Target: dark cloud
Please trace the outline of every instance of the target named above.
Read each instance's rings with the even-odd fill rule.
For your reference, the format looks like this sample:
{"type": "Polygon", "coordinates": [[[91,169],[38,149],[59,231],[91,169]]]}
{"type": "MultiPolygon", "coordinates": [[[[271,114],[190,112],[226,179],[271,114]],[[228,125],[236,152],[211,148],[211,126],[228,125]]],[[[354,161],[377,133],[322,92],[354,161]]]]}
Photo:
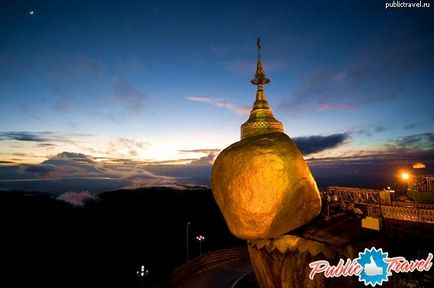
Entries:
{"type": "Polygon", "coordinates": [[[126,104],[130,112],[139,113],[143,108],[144,104],[147,99],[149,99],[149,95],[135,86],[129,81],[125,78],[121,77],[116,77],[113,81],[113,92],[116,99],[120,100],[126,104]]]}
{"type": "Polygon", "coordinates": [[[122,120],[123,114],[119,116],[119,112],[113,112],[112,101],[108,101],[110,96],[104,87],[107,87],[107,83],[111,82],[111,72],[107,71],[106,64],[96,57],[91,57],[84,54],[79,54],[72,57],[67,56],[60,53],[55,55],[47,61],[46,69],[48,73],[46,81],[46,85],[52,97],[53,109],[57,112],[61,111],[77,113],[89,115],[118,122],[122,120]],[[89,98],[96,103],[104,103],[104,105],[89,105],[89,98]],[[56,59],[56,62],[62,61],[66,64],[59,66],[50,59],[56,59]]]}
{"type": "Polygon", "coordinates": [[[375,127],[367,127],[364,129],[356,130],[352,131],[352,133],[357,134],[363,135],[369,137],[376,133],[380,133],[385,131],[388,129],[385,127],[381,126],[377,126],[375,127]]]}
{"type": "Polygon", "coordinates": [[[371,88],[371,82],[375,81],[373,75],[367,67],[354,67],[343,71],[322,69],[315,71],[301,79],[299,88],[291,94],[294,95],[289,99],[283,100],[279,105],[279,109],[292,112],[296,112],[300,110],[326,111],[331,110],[348,110],[364,104],[390,100],[399,96],[399,92],[394,87],[380,93],[371,88]]]}
{"type": "Polygon", "coordinates": [[[22,168],[24,172],[30,173],[34,173],[39,175],[42,176],[48,175],[48,174],[53,172],[56,171],[56,167],[52,165],[46,165],[42,164],[40,165],[23,165],[22,168]]]}
{"type": "Polygon", "coordinates": [[[420,134],[410,135],[394,140],[392,140],[392,145],[395,145],[402,148],[421,148],[434,149],[434,133],[424,133],[420,134]]]}
{"type": "Polygon", "coordinates": [[[358,134],[364,135],[368,137],[372,136],[372,132],[368,129],[361,129],[359,130],[353,131],[353,133],[358,134]]]}
{"type": "Polygon", "coordinates": [[[422,126],[422,124],[421,123],[417,123],[413,122],[414,123],[411,123],[403,127],[403,129],[407,130],[411,130],[416,128],[420,126],[422,126]]]}
{"type": "MultiPolygon", "coordinates": [[[[408,79],[417,79],[420,86],[432,84],[431,70],[433,59],[432,39],[425,37],[423,33],[413,33],[421,29],[421,23],[428,20],[426,14],[417,21],[409,21],[405,27],[397,30],[395,21],[385,22],[378,28],[380,32],[375,34],[367,41],[353,50],[351,54],[347,55],[347,60],[334,66],[312,68],[311,73],[303,75],[296,79],[299,84],[280,104],[279,108],[292,113],[309,110],[319,111],[326,110],[347,110],[374,103],[392,101],[398,98],[411,97],[420,91],[414,89],[414,81],[408,79]]],[[[424,91],[422,95],[418,95],[419,99],[430,99],[431,95],[424,91]]]]}
{"type": "Polygon", "coordinates": [[[402,162],[415,161],[425,161],[434,162],[434,149],[429,149],[425,150],[406,148],[400,148],[386,147],[386,149],[382,149],[371,151],[358,151],[351,154],[347,156],[329,157],[317,158],[308,158],[309,163],[317,163],[322,164],[333,165],[333,163],[344,162],[346,161],[363,163],[368,162],[372,163],[389,162],[402,162]]]}
{"type": "Polygon", "coordinates": [[[38,146],[41,147],[52,147],[57,146],[55,144],[51,143],[39,143],[38,146]]]}
{"type": "MultiPolygon", "coordinates": [[[[67,134],[63,135],[51,132],[38,132],[16,131],[11,132],[7,131],[5,132],[0,132],[0,141],[9,141],[13,140],[18,141],[33,142],[37,143],[37,146],[42,147],[52,147],[57,145],[54,143],[60,143],[77,144],[71,137],[86,137],[91,135],[89,134],[67,134]]],[[[11,145],[10,145],[10,147],[16,147],[11,145]]],[[[20,148],[17,145],[16,148],[20,148]]],[[[17,156],[23,156],[22,154],[17,156]]]]}
{"type": "Polygon", "coordinates": [[[334,148],[344,143],[345,140],[349,137],[349,133],[337,133],[332,135],[324,136],[315,136],[297,137],[293,138],[294,142],[295,142],[302,153],[306,155],[319,152],[325,150],[329,149],[334,148]]]}
{"type": "Polygon", "coordinates": [[[393,189],[398,189],[403,186],[399,178],[399,172],[403,169],[411,169],[412,163],[421,161],[427,165],[424,174],[434,174],[434,149],[429,150],[403,149],[390,148],[385,150],[371,151],[368,153],[362,151],[347,157],[333,157],[317,159],[306,159],[319,187],[324,187],[330,185],[338,185],[373,188],[383,188],[389,186],[393,189]]]}
{"type": "Polygon", "coordinates": [[[42,120],[46,114],[44,114],[32,105],[28,103],[24,104],[20,104],[19,108],[22,113],[23,114],[29,117],[33,120],[42,120]]]}
{"type": "Polygon", "coordinates": [[[11,140],[24,141],[37,142],[41,142],[50,141],[52,134],[53,133],[47,132],[0,132],[0,141],[11,140]]]}
{"type": "Polygon", "coordinates": [[[375,127],[374,131],[378,133],[378,132],[382,132],[386,130],[386,128],[382,126],[377,126],[379,127],[375,127]]]}

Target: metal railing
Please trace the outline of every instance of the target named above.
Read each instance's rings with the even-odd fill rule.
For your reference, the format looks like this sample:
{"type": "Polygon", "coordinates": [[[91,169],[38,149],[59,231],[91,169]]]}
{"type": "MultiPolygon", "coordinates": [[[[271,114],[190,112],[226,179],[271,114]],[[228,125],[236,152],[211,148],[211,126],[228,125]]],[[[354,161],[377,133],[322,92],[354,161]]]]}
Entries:
{"type": "Polygon", "coordinates": [[[399,206],[389,205],[382,205],[381,208],[381,216],[387,219],[391,219],[407,221],[416,222],[430,223],[434,223],[434,209],[430,209],[414,207],[399,206]]]}
{"type": "Polygon", "coordinates": [[[350,205],[360,205],[366,208],[367,216],[374,217],[382,217],[386,219],[390,219],[414,222],[429,223],[434,223],[434,204],[429,204],[401,201],[390,201],[390,197],[387,202],[381,200],[380,193],[385,190],[368,189],[349,187],[329,186],[322,192],[326,195],[336,197],[336,201],[340,203],[341,206],[350,205]]]}

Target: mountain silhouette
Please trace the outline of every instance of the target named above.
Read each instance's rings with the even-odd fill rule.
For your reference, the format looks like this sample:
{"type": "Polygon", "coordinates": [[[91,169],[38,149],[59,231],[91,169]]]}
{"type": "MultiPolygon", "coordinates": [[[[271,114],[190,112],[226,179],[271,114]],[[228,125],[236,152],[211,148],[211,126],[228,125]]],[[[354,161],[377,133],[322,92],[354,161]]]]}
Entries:
{"type": "Polygon", "coordinates": [[[238,240],[231,235],[214,201],[210,190],[200,187],[183,190],[159,187],[133,190],[119,190],[99,194],[97,198],[88,200],[82,207],[73,206],[66,202],[58,200],[52,195],[43,193],[25,193],[17,191],[0,191],[0,213],[2,221],[3,249],[6,252],[2,258],[4,268],[0,280],[1,287],[8,287],[7,283],[13,283],[12,287],[38,286],[45,287],[137,287],[136,269],[143,264],[150,270],[148,283],[162,282],[175,268],[184,264],[186,256],[186,222],[190,221],[190,259],[199,255],[199,247],[195,237],[199,234],[206,235],[206,240],[202,245],[203,252],[232,247],[245,246],[245,242],[238,240]]]}

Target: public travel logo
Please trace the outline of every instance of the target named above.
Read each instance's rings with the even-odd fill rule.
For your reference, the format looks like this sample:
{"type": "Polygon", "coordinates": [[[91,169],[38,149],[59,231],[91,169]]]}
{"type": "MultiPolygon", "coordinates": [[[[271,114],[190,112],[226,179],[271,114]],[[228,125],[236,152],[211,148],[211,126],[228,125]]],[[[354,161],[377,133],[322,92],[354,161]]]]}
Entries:
{"type": "Polygon", "coordinates": [[[389,264],[385,261],[388,259],[388,252],[383,253],[381,248],[377,250],[373,247],[369,250],[365,248],[364,252],[359,253],[359,257],[356,259],[357,263],[363,267],[359,276],[359,281],[363,281],[366,286],[369,285],[375,286],[376,284],[382,285],[383,281],[388,281],[388,276],[392,275],[388,268],[389,264]]]}
{"type": "Polygon", "coordinates": [[[324,274],[324,277],[328,278],[333,277],[339,277],[358,276],[358,280],[367,286],[370,285],[373,287],[377,285],[381,286],[383,283],[388,281],[388,277],[395,273],[410,273],[416,271],[429,271],[432,265],[433,254],[429,253],[426,259],[408,260],[404,257],[401,256],[389,258],[387,252],[383,252],[382,248],[377,249],[373,247],[370,249],[365,248],[364,252],[359,252],[359,257],[352,260],[350,259],[340,259],[337,265],[332,265],[326,260],[320,260],[309,263],[309,267],[312,269],[309,275],[309,279],[313,280],[316,274],[324,274]]]}

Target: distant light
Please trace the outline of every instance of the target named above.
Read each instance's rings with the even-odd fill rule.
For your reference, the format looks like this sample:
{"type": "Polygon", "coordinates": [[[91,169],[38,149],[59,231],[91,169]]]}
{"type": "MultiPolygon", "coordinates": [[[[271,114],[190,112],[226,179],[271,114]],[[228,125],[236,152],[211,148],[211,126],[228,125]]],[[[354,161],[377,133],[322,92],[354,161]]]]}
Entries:
{"type": "Polygon", "coordinates": [[[409,175],[408,173],[404,172],[401,174],[401,178],[404,180],[408,180],[410,176],[409,175]]]}
{"type": "Polygon", "coordinates": [[[31,9],[29,12],[30,15],[33,15],[34,13],[33,9],[32,11],[31,9]]]}
{"type": "Polygon", "coordinates": [[[424,163],[420,162],[415,162],[417,163],[414,163],[412,167],[415,169],[422,169],[426,168],[426,165],[424,163]]]}

